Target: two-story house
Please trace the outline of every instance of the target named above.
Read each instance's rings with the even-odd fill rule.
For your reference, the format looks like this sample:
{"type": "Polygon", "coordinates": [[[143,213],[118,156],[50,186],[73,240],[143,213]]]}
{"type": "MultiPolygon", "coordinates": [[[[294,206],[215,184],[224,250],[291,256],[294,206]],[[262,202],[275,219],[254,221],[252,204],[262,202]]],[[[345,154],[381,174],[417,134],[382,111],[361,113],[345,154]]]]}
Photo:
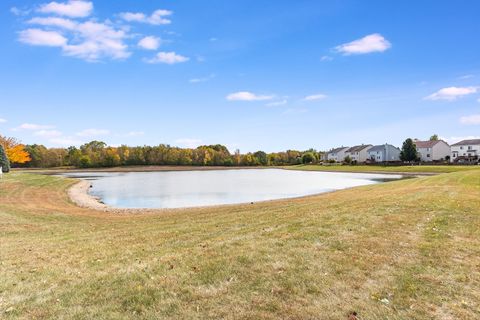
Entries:
{"type": "Polygon", "coordinates": [[[353,146],[345,151],[345,157],[350,157],[351,161],[354,163],[362,163],[366,162],[367,159],[369,159],[367,152],[372,146],[373,145],[365,145],[361,145],[353,146]]]}
{"type": "Polygon", "coordinates": [[[388,144],[384,144],[382,145],[373,146],[367,150],[368,160],[371,162],[391,162],[400,161],[400,149],[392,145],[388,144]]]}
{"type": "Polygon", "coordinates": [[[463,140],[455,144],[451,145],[451,153],[450,162],[466,162],[479,161],[480,151],[480,139],[471,139],[469,140],[463,140]]]}
{"type": "Polygon", "coordinates": [[[442,140],[428,141],[423,141],[415,140],[414,142],[416,146],[417,152],[419,157],[422,162],[428,162],[444,160],[450,155],[450,146],[446,142],[442,140]]]}
{"type": "Polygon", "coordinates": [[[336,162],[343,162],[346,156],[345,152],[350,148],[346,147],[338,147],[340,148],[336,148],[329,151],[327,155],[327,160],[331,161],[332,160],[336,162]]]}

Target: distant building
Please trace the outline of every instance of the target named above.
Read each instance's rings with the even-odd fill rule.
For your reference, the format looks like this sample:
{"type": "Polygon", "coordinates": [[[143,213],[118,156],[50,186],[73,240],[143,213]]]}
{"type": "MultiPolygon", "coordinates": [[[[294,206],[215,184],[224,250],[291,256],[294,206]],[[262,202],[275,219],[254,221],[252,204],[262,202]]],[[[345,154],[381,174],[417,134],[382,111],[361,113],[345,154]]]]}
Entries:
{"type": "Polygon", "coordinates": [[[328,161],[332,160],[336,162],[343,162],[345,158],[346,154],[344,153],[350,148],[346,147],[339,147],[341,148],[336,148],[329,151],[327,155],[327,159],[328,161]]]}
{"type": "Polygon", "coordinates": [[[351,158],[352,162],[358,163],[362,163],[366,162],[367,159],[369,159],[367,151],[373,146],[371,145],[365,145],[361,144],[363,145],[354,146],[350,148],[345,151],[345,157],[349,156],[351,158]]]}
{"type": "Polygon", "coordinates": [[[450,146],[446,142],[442,140],[430,141],[423,141],[415,140],[414,142],[416,146],[419,157],[422,162],[427,162],[445,160],[447,156],[450,156],[450,146]]]}
{"type": "Polygon", "coordinates": [[[480,154],[480,139],[473,139],[469,140],[464,140],[454,144],[451,147],[451,153],[450,162],[470,162],[474,161],[478,162],[480,154]]]}
{"type": "Polygon", "coordinates": [[[382,145],[373,146],[367,150],[368,160],[371,162],[391,162],[400,161],[400,149],[392,145],[388,144],[384,144],[382,145]]]}

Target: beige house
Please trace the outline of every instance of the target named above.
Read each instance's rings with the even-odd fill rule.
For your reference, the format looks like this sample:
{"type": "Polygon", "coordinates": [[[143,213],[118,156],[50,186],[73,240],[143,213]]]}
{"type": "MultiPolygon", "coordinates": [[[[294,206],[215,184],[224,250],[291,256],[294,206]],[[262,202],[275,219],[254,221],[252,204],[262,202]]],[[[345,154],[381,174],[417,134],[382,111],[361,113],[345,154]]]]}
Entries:
{"type": "Polygon", "coordinates": [[[345,151],[345,157],[349,156],[354,163],[365,163],[368,158],[369,160],[368,151],[372,146],[373,145],[361,145],[353,146],[345,151]]]}
{"type": "Polygon", "coordinates": [[[422,162],[428,162],[444,160],[450,155],[450,146],[446,142],[442,140],[430,141],[422,141],[416,140],[414,142],[416,146],[417,152],[419,157],[422,162]]]}
{"type": "Polygon", "coordinates": [[[347,147],[339,147],[341,148],[336,148],[329,151],[327,155],[327,160],[332,160],[336,162],[343,162],[346,156],[345,152],[350,148],[347,147]]]}

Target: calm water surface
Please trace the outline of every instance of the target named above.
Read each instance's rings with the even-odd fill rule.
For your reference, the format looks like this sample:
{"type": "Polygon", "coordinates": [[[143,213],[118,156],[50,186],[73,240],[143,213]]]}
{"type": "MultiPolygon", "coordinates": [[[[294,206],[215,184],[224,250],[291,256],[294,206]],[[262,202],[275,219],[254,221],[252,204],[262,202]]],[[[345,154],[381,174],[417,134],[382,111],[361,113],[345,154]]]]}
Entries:
{"type": "Polygon", "coordinates": [[[273,169],[240,169],[238,170],[182,171],[160,172],[102,173],[72,173],[67,176],[91,180],[93,186],[90,190],[90,194],[101,198],[104,203],[111,206],[121,208],[175,208],[242,203],[296,197],[321,193],[358,186],[373,184],[394,179],[401,179],[401,175],[314,172],[273,169]]]}

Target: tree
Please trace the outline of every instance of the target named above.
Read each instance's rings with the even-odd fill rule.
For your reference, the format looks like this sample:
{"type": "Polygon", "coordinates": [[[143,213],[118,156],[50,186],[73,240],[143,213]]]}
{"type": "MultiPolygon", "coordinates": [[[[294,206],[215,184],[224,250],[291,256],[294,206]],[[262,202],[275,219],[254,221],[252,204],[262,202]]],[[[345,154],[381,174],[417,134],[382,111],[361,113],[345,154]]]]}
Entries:
{"type": "Polygon", "coordinates": [[[0,145],[0,167],[2,168],[2,172],[8,173],[10,170],[10,163],[6,153],[2,145],[0,145]]]}
{"type": "Polygon", "coordinates": [[[344,160],[343,162],[347,164],[351,164],[352,162],[352,160],[350,156],[348,154],[344,159],[344,160]]]}
{"type": "Polygon", "coordinates": [[[412,139],[408,138],[403,142],[402,149],[400,155],[400,159],[407,162],[418,161],[419,158],[417,153],[416,146],[412,139]]]}
{"type": "Polygon", "coordinates": [[[430,138],[429,140],[432,141],[438,141],[439,139],[438,135],[437,134],[433,134],[430,138]]]}
{"type": "Polygon", "coordinates": [[[302,163],[305,164],[310,164],[316,161],[316,158],[314,153],[312,152],[307,152],[302,155],[302,163]]]}
{"type": "Polygon", "coordinates": [[[22,164],[27,162],[31,160],[29,154],[25,149],[25,146],[16,139],[11,137],[6,137],[0,136],[0,144],[3,148],[10,162],[11,163],[22,164]]]}
{"type": "Polygon", "coordinates": [[[253,154],[253,155],[256,159],[256,163],[261,165],[264,166],[268,164],[268,159],[267,154],[263,151],[258,151],[253,154]]]}

